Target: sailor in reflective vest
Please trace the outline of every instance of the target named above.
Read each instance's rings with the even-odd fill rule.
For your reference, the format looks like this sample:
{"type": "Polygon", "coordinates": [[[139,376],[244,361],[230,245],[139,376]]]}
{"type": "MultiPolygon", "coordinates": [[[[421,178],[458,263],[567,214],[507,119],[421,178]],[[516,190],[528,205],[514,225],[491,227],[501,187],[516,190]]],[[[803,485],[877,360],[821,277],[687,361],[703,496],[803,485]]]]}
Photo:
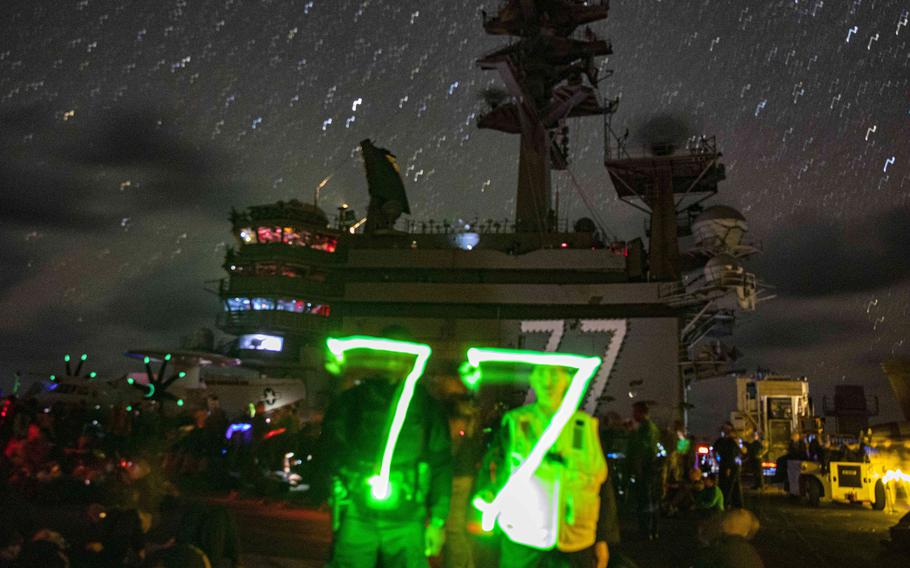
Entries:
{"type": "MultiPolygon", "coordinates": [[[[527,482],[527,487],[514,495],[520,495],[520,502],[504,503],[497,524],[502,533],[500,567],[505,568],[521,568],[543,566],[606,567],[608,559],[606,516],[601,515],[601,491],[607,476],[607,467],[600,444],[596,419],[577,410],[564,428],[541,464],[527,482]]],[[[534,403],[514,409],[503,417],[500,440],[490,451],[481,475],[490,475],[489,484],[481,493],[488,502],[527,457],[558,409],[570,382],[570,374],[562,367],[538,366],[532,371],[530,380],[536,399],[534,403]]]]}

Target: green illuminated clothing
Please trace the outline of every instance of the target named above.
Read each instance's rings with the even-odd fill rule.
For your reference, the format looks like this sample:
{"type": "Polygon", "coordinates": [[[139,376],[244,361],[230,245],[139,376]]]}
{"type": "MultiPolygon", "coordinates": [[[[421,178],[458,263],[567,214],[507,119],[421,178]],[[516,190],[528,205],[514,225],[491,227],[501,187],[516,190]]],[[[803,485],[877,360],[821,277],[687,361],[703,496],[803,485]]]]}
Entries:
{"type": "Polygon", "coordinates": [[[719,487],[715,486],[704,488],[696,494],[696,505],[699,510],[711,510],[720,512],[724,511],[724,497],[722,492],[719,487]]]}
{"type": "MultiPolygon", "coordinates": [[[[580,551],[593,545],[596,540],[605,540],[606,527],[599,525],[601,500],[600,493],[607,475],[606,464],[600,444],[596,419],[582,412],[575,412],[533,476],[518,500],[505,504],[498,520],[499,526],[508,537],[518,544],[539,548],[542,541],[552,540],[552,532],[556,530],[556,549],[566,552],[580,551]]],[[[509,477],[525,460],[551,419],[536,403],[512,410],[504,416],[501,438],[502,444],[501,465],[497,469],[493,487],[501,487],[509,477]]]]}
{"type": "Polygon", "coordinates": [[[342,394],[327,410],[323,423],[323,436],[321,445],[325,460],[324,473],[341,479],[362,517],[394,521],[424,520],[428,517],[444,520],[448,514],[452,483],[452,467],[449,430],[444,413],[421,385],[417,385],[393,455],[390,479],[394,500],[380,507],[370,501],[367,480],[378,472],[391,421],[401,384],[393,384],[381,379],[368,379],[342,394]]]}
{"type": "Polygon", "coordinates": [[[400,521],[389,521],[377,520],[371,515],[364,517],[355,505],[347,514],[335,538],[331,560],[328,564],[329,568],[374,568],[378,566],[397,568],[428,568],[429,564],[424,554],[424,524],[422,520],[400,521]]]}

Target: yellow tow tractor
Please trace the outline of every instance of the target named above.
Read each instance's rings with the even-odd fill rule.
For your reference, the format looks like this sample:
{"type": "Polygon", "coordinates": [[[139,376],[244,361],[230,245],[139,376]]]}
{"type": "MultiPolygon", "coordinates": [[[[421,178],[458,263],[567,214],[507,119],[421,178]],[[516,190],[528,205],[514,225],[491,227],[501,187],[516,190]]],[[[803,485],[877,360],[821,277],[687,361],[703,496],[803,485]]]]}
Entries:
{"type": "Polygon", "coordinates": [[[788,469],[789,493],[794,496],[806,498],[810,506],[818,506],[823,499],[841,503],[869,503],[874,510],[884,510],[887,499],[885,485],[882,480],[885,473],[882,467],[868,462],[830,462],[826,471],[819,462],[792,460],[788,460],[788,469]]]}

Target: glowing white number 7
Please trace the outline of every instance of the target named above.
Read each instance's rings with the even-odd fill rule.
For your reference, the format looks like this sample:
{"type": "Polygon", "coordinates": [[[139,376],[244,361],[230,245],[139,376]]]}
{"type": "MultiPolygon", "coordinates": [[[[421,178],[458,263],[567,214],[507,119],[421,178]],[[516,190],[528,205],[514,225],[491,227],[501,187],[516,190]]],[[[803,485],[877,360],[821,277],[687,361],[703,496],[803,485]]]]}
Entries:
{"type": "MultiPolygon", "coordinates": [[[[628,330],[627,320],[584,319],[580,321],[580,328],[583,333],[611,333],[610,341],[605,345],[602,357],[603,362],[594,380],[584,404],[584,410],[591,415],[596,411],[597,402],[606,387],[628,330]]],[[[549,333],[545,351],[554,352],[558,350],[565,332],[565,320],[533,320],[521,322],[521,333],[549,333]]]]}

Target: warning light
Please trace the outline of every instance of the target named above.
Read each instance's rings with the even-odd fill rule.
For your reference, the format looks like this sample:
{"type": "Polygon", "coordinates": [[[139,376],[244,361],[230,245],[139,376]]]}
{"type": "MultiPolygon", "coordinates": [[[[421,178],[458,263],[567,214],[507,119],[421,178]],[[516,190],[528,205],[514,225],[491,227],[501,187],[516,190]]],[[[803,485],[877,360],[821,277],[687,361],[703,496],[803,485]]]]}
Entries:
{"type": "Polygon", "coordinates": [[[267,433],[266,433],[262,439],[267,440],[285,433],[286,432],[286,428],[279,428],[277,429],[271,430],[267,433]]]}

